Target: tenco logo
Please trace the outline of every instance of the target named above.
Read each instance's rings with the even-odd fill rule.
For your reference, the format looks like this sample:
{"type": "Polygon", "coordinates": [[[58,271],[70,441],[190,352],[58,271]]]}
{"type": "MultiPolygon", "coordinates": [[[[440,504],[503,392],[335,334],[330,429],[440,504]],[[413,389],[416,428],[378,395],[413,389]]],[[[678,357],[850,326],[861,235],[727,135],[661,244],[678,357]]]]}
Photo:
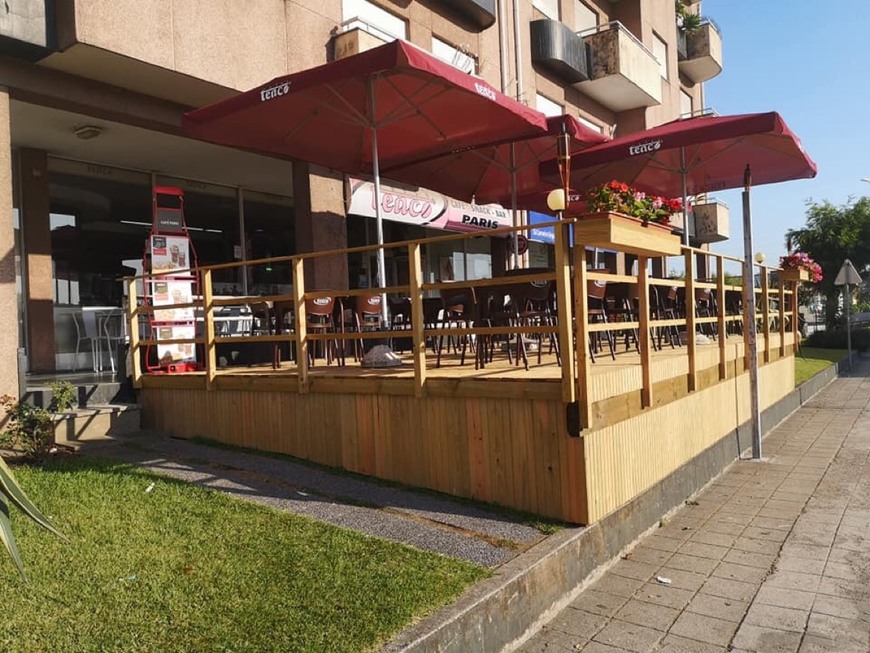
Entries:
{"type": "Polygon", "coordinates": [[[290,83],[284,83],[262,90],[260,93],[261,101],[265,102],[287,94],[289,93],[290,83]]]}
{"type": "Polygon", "coordinates": [[[658,139],[659,140],[650,141],[629,147],[629,152],[630,156],[650,153],[656,151],[661,148],[662,140],[658,139]]]}
{"type": "Polygon", "coordinates": [[[496,96],[494,90],[485,85],[475,82],[474,86],[476,91],[481,95],[493,101],[496,101],[496,96]]]}

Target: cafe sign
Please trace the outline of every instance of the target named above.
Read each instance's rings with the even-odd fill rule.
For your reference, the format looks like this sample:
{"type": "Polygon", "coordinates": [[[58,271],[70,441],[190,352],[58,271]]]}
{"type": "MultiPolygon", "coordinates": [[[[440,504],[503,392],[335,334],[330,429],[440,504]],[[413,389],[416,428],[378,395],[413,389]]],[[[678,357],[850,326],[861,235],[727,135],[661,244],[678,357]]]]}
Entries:
{"type": "MultiPolygon", "coordinates": [[[[477,232],[512,226],[510,212],[497,204],[479,205],[462,202],[422,188],[407,187],[381,182],[380,187],[380,210],[383,219],[412,225],[458,232],[477,232]]],[[[377,216],[373,183],[369,181],[348,177],[347,186],[348,214],[373,218],[377,216]]]]}

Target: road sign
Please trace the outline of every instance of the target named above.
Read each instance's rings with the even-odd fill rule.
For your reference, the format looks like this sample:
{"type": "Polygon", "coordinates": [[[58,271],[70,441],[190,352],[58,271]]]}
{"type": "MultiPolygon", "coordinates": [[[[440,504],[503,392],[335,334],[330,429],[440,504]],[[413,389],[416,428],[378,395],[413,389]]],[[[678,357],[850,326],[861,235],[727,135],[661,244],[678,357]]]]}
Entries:
{"type": "Polygon", "coordinates": [[[840,269],[835,279],[834,284],[839,286],[846,285],[856,285],[862,283],[862,279],[849,259],[846,259],[840,269]]]}
{"type": "Polygon", "coordinates": [[[528,249],[529,243],[528,238],[524,235],[518,234],[516,235],[517,243],[517,254],[521,255],[525,254],[528,249]]]}

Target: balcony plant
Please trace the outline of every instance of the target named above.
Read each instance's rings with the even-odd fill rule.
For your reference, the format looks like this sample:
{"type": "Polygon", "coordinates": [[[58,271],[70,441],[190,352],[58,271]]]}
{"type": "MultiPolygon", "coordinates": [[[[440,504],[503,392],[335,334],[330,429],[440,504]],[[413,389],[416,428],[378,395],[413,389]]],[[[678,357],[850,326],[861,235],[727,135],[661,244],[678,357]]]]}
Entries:
{"type": "Polygon", "coordinates": [[[823,274],[821,266],[817,263],[807,254],[803,252],[794,252],[780,258],[780,266],[782,269],[782,278],[786,281],[810,281],[813,283],[819,283],[823,278],[823,274]]]}
{"type": "Polygon", "coordinates": [[[702,21],[700,15],[689,10],[688,6],[681,0],[675,0],[676,25],[680,33],[687,35],[696,32],[700,27],[702,21]]]}
{"type": "Polygon", "coordinates": [[[617,250],[641,256],[677,255],[681,252],[679,237],[671,233],[671,214],[682,210],[682,201],[644,193],[617,179],[589,190],[586,195],[586,211],[575,225],[575,236],[578,241],[593,246],[617,250]]]}

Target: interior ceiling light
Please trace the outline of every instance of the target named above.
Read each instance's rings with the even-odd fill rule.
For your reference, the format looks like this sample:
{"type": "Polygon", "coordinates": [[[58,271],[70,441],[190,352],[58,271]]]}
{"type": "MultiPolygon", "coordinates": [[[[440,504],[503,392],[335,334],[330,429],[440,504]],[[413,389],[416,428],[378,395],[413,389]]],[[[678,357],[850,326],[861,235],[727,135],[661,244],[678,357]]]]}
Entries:
{"type": "Polygon", "coordinates": [[[77,138],[84,140],[90,140],[99,136],[102,132],[102,128],[95,125],[81,125],[74,127],[73,131],[77,138]]]}

